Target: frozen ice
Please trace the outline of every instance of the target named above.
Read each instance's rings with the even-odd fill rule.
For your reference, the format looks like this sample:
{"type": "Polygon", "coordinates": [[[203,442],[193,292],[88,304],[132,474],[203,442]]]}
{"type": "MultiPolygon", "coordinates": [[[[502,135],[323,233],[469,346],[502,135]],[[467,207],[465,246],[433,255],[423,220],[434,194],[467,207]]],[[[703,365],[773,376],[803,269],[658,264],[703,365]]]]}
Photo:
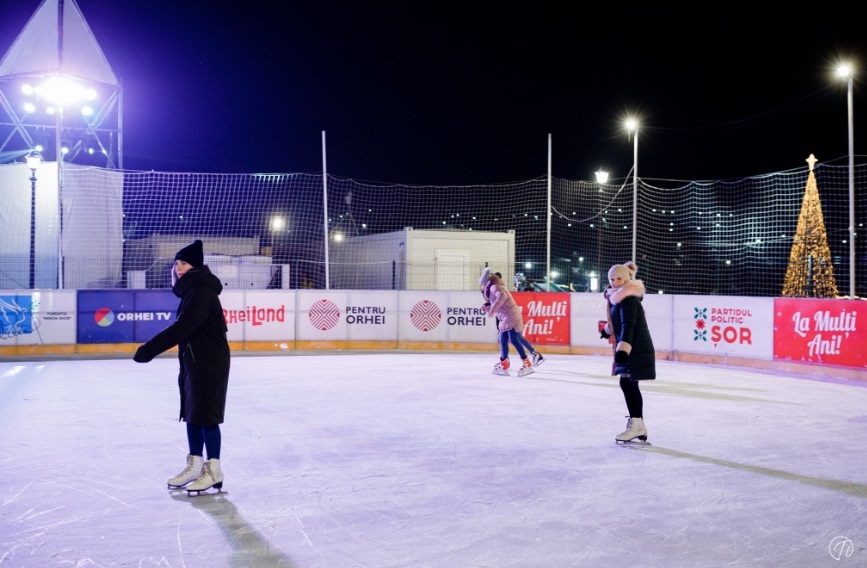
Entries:
{"type": "Polygon", "coordinates": [[[0,567],[296,567],[300,568],[549,567],[783,567],[867,565],[867,458],[858,437],[867,427],[867,385],[856,381],[812,379],[745,368],[658,361],[658,380],[642,384],[650,446],[617,446],[613,437],[626,427],[625,404],[607,357],[546,354],[546,364],[528,377],[491,375],[497,347],[489,353],[295,352],[233,356],[222,450],[224,493],[194,497],[167,489],[166,480],[183,469],[187,452],[184,425],[178,422],[177,362],[173,353],[141,365],[128,358],[0,361],[0,567]]]}

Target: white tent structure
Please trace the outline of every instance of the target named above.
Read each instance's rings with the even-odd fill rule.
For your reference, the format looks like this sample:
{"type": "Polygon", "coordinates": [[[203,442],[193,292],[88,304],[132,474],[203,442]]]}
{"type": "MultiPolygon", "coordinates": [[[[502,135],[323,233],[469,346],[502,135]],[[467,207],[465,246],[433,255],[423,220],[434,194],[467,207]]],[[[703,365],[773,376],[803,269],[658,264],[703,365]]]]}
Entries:
{"type": "Polygon", "coordinates": [[[122,227],[123,166],[122,161],[122,90],[119,82],[74,0],[43,0],[0,62],[0,104],[7,117],[0,125],[0,164],[0,186],[4,191],[4,206],[0,212],[0,258],[5,264],[0,276],[0,289],[107,288],[120,286],[123,242],[122,227]],[[48,161],[31,174],[21,157],[38,148],[48,161]]]}
{"type": "Polygon", "coordinates": [[[20,157],[39,145],[43,146],[47,159],[57,159],[61,147],[69,148],[62,161],[72,162],[90,155],[105,161],[105,167],[122,169],[122,91],[120,83],[74,0],[43,0],[0,62],[0,104],[6,114],[0,128],[0,161],[7,162],[20,157]],[[61,102],[49,99],[47,90],[41,93],[23,93],[26,84],[35,87],[48,81],[74,84],[85,92],[95,94],[95,100],[88,101],[92,114],[82,114],[82,107],[68,100],[61,102]]]}

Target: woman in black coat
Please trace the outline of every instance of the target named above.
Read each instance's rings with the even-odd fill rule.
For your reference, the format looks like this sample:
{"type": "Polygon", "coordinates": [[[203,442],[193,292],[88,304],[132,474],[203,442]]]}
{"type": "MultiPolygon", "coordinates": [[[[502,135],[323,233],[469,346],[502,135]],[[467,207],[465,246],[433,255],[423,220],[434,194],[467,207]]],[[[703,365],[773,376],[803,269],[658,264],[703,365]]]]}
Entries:
{"type": "Polygon", "coordinates": [[[620,386],[624,395],[629,415],[626,431],[614,437],[619,442],[627,442],[637,438],[642,441],[647,441],[647,431],[643,416],[643,400],[638,381],[655,379],[655,351],[642,304],[646,290],[642,281],[634,279],[638,267],[631,261],[624,264],[612,266],[608,272],[609,286],[605,292],[608,309],[608,323],[602,333],[603,338],[614,336],[614,361],[611,375],[620,375],[620,386]]]}
{"type": "Polygon", "coordinates": [[[225,318],[219,296],[223,285],[204,263],[203,241],[197,240],[176,253],[172,271],[173,281],[172,292],[181,299],[175,321],[165,329],[137,349],[134,360],[141,363],[149,362],[159,354],[178,345],[180,409],[179,420],[186,422],[189,450],[186,469],[167,481],[170,489],[185,487],[190,492],[198,492],[213,487],[222,488],[223,476],[220,463],[221,435],[220,424],[223,424],[230,365],[230,356],[225,318]],[[204,460],[203,449],[207,450],[208,461],[204,460]]]}

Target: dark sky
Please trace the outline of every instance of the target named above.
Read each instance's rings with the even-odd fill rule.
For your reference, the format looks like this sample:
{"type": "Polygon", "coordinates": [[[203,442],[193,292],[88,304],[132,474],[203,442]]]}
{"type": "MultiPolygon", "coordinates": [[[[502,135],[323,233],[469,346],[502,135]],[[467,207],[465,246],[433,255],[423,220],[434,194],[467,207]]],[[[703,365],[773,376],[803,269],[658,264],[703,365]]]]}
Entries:
{"type": "MultiPolygon", "coordinates": [[[[834,78],[834,64],[843,56],[852,56],[867,68],[867,43],[858,17],[850,11],[827,12],[825,5],[765,15],[741,8],[666,9],[654,4],[639,8],[618,2],[590,10],[574,3],[506,4],[386,2],[196,2],[184,0],[80,0],[76,1],[124,89],[125,169],[213,172],[321,172],[322,134],[325,130],[328,173],[360,180],[411,184],[459,185],[527,180],[547,175],[549,136],[553,176],[591,181],[595,170],[606,167],[614,179],[626,177],[633,162],[633,146],[622,126],[627,111],[640,115],[639,176],[646,179],[703,180],[732,179],[805,167],[811,152],[822,162],[847,164],[848,138],[845,82],[834,78]]],[[[39,5],[39,0],[0,1],[0,49],[4,54],[39,5]]],[[[867,133],[862,80],[855,77],[855,154],[867,133]]]]}

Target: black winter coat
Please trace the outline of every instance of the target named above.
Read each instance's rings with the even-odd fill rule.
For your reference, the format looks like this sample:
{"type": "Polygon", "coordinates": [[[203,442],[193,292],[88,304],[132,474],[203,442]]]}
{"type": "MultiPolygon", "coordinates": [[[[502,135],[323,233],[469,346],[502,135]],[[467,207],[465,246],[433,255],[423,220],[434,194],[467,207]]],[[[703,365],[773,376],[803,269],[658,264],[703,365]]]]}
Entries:
{"type": "Polygon", "coordinates": [[[181,299],[175,321],[164,330],[139,347],[134,358],[138,362],[150,361],[159,354],[177,345],[180,369],[178,379],[180,398],[180,409],[179,420],[204,426],[210,426],[223,423],[230,365],[230,351],[227,339],[227,327],[219,296],[223,286],[206,265],[191,269],[178,279],[171,291],[181,299]]]}
{"type": "Polygon", "coordinates": [[[611,333],[615,339],[614,351],[626,351],[628,355],[625,362],[620,363],[614,362],[611,375],[629,374],[633,380],[650,380],[656,378],[655,365],[655,351],[642,304],[646,286],[639,280],[632,280],[617,288],[609,288],[605,293],[609,306],[609,321],[612,328],[611,333]]]}

